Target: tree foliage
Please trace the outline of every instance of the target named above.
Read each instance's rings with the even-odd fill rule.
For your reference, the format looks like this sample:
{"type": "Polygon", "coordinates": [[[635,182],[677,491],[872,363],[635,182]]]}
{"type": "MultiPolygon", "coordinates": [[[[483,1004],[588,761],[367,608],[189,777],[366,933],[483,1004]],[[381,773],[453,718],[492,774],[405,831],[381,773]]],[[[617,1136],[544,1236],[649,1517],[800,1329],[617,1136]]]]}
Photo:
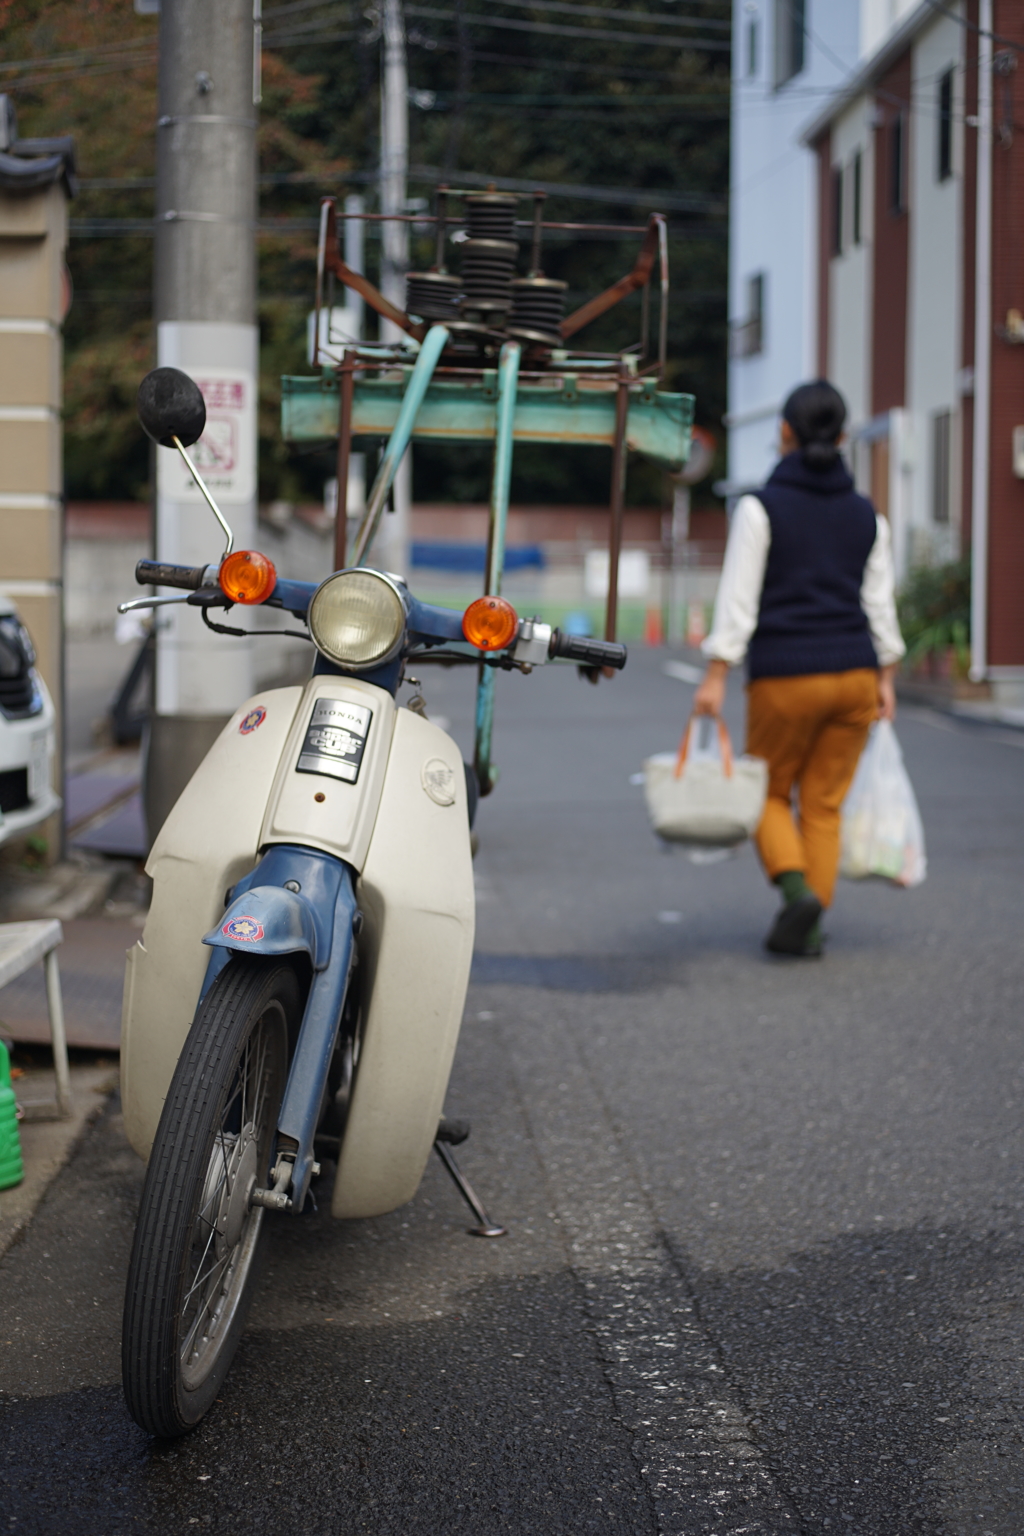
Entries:
{"type": "MultiPolygon", "coordinates": [[[[500,0],[495,12],[519,22],[576,26],[594,37],[484,28],[456,1],[448,17],[408,6],[411,195],[428,196],[431,167],[457,186],[460,174],[627,189],[612,202],[552,195],[545,217],[567,221],[642,224],[656,195],[691,199],[692,211],[669,213],[673,290],[669,327],[669,387],[694,391],[700,420],[717,426],[725,404],[725,335],[728,52],[609,41],[604,18],[500,0]]],[[[137,16],[128,0],[0,0],[0,24],[8,61],[34,61],[6,78],[17,102],[22,137],[73,133],[84,187],[71,212],[78,229],[68,253],[76,297],[66,324],[66,455],[68,494],[118,497],[145,494],[150,460],[132,406],[139,375],[153,362],[151,233],[96,237],[96,221],[152,218],[156,107],[156,18],[137,16]]],[[[318,5],[265,5],[264,95],[259,134],[262,219],[313,220],[320,193],[364,192],[373,208],[379,143],[379,16],[342,0],[318,5]]],[[[288,449],[279,441],[279,373],[305,371],[305,317],[312,303],[315,233],[295,229],[261,236],[259,246],[261,353],[260,495],[317,498],[334,456],[288,449]]],[[[544,270],[568,283],[570,309],[630,269],[640,237],[587,238],[567,232],[548,238],[544,270]]],[[[534,499],[604,499],[608,472],[601,454],[517,453],[513,495],[534,499]]],[[[417,493],[479,497],[487,477],[486,454],[417,451],[417,493]]],[[[721,24],[730,14],[726,0],[696,0],[684,13],[664,0],[609,0],[616,29],[657,36],[645,14],[721,24]]],[[[578,345],[622,348],[638,335],[640,300],[636,295],[579,336],[578,345]]],[[[641,468],[630,483],[633,497],[661,497],[660,477],[641,468]]],[[[426,230],[413,238],[413,266],[430,265],[432,240],[426,230]]],[[[366,257],[371,277],[380,262],[376,226],[369,225],[366,257]]],[[[727,30],[707,34],[728,43],[727,30]]]]}

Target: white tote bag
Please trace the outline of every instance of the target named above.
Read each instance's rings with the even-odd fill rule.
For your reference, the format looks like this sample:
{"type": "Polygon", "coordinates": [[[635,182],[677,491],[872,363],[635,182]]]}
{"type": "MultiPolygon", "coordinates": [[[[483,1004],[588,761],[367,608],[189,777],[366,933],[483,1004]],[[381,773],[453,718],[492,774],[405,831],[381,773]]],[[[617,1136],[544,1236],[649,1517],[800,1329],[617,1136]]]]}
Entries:
{"type": "Polygon", "coordinates": [[[916,800],[892,723],[881,719],[874,724],[842,808],[842,836],[840,873],[847,878],[882,877],[907,888],[924,881],[927,869],[923,829],[916,800]]]}
{"type": "Polygon", "coordinates": [[[757,828],[764,810],[768,779],[767,764],[761,759],[745,756],[734,758],[727,728],[722,720],[716,718],[709,745],[702,747],[697,739],[701,720],[690,717],[677,753],[659,753],[644,762],[644,784],[648,811],[654,831],[665,840],[704,847],[732,847],[748,838],[757,828]]]}

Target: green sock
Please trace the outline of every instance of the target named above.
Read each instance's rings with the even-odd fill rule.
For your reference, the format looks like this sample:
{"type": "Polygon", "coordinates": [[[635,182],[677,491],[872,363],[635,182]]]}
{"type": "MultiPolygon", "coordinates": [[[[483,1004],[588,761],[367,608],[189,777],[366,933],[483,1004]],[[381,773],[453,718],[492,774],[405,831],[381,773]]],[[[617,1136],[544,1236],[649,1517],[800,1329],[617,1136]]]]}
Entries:
{"type": "Polygon", "coordinates": [[[781,872],[773,881],[781,890],[787,906],[814,894],[808,885],[803,872],[798,870],[781,872]]]}

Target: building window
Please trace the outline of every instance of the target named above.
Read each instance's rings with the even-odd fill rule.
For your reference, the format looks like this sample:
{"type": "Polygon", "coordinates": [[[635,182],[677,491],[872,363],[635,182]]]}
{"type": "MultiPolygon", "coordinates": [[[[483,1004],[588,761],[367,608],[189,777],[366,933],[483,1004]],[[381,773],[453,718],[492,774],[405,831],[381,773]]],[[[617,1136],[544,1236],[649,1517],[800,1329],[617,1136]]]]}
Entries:
{"type": "Polygon", "coordinates": [[[953,93],[954,71],[950,69],[944,73],[939,82],[938,109],[937,178],[940,182],[950,178],[952,174],[953,126],[953,93]]]}
{"type": "Polygon", "coordinates": [[[853,246],[859,246],[862,242],[863,237],[862,228],[862,152],[858,149],[854,154],[851,164],[852,200],[852,207],[851,232],[853,246]]]}
{"type": "Polygon", "coordinates": [[[759,33],[758,20],[754,17],[747,22],[747,45],[746,74],[748,78],[756,78],[759,67],[759,33]]]}
{"type": "Polygon", "coordinates": [[[836,257],[843,254],[843,172],[841,166],[834,166],[831,173],[831,222],[832,244],[831,254],[836,257]]]}
{"type": "Polygon", "coordinates": [[[730,352],[734,359],[745,358],[761,354],[764,349],[764,319],[765,273],[757,273],[747,279],[747,314],[745,318],[731,323],[730,352]]]}
{"type": "Polygon", "coordinates": [[[932,517],[935,524],[948,525],[950,521],[951,487],[951,412],[943,411],[932,416],[932,517]]]}
{"type": "Polygon", "coordinates": [[[892,121],[889,128],[889,204],[891,212],[898,214],[903,213],[906,208],[905,183],[906,177],[906,117],[901,111],[892,121]]]}
{"type": "Polygon", "coordinates": [[[806,0],[775,0],[774,29],[775,52],[774,63],[775,86],[780,86],[804,70],[805,60],[805,18],[806,0]]]}

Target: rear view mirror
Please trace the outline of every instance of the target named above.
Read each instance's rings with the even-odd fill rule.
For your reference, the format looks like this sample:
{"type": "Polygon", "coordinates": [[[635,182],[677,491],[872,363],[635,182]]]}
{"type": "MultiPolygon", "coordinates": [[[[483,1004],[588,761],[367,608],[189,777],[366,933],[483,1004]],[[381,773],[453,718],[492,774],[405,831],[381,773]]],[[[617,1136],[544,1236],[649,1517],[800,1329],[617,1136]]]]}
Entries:
{"type": "Polygon", "coordinates": [[[205,402],[197,385],[187,374],[173,367],[160,367],[147,374],[139,386],[137,397],[137,415],[147,435],[159,445],[170,448],[191,446],[201,436],[206,424],[205,402]]]}

